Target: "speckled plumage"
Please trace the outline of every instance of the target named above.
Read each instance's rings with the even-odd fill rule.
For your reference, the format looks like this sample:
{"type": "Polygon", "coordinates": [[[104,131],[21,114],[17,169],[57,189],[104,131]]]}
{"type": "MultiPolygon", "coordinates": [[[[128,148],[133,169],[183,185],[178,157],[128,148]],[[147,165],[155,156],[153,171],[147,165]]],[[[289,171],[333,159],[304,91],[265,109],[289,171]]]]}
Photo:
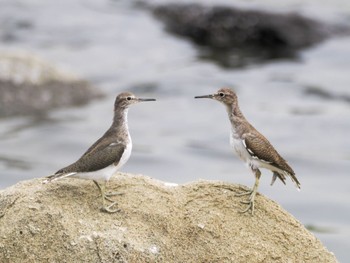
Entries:
{"type": "Polygon", "coordinates": [[[249,192],[250,196],[247,209],[243,211],[245,212],[251,208],[253,214],[254,206],[254,200],[261,174],[259,168],[263,168],[271,170],[273,174],[271,185],[273,184],[277,177],[285,184],[286,177],[290,177],[293,182],[295,183],[297,188],[300,188],[300,184],[293,170],[274,148],[270,142],[249,123],[239,109],[237,96],[234,91],[228,88],[223,88],[218,90],[216,94],[194,97],[197,98],[210,98],[219,101],[225,105],[231,125],[230,144],[237,154],[247,165],[253,172],[256,177],[256,181],[253,190],[249,192]]]}

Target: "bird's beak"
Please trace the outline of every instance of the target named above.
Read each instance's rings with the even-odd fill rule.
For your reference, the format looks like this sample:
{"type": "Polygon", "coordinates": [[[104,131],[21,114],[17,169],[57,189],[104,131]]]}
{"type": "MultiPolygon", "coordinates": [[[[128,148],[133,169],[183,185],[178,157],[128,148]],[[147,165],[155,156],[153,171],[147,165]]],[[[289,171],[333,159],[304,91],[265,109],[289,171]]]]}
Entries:
{"type": "Polygon", "coordinates": [[[210,98],[211,99],[215,96],[212,94],[208,95],[197,96],[193,97],[197,99],[198,98],[210,98]]]}
{"type": "Polygon", "coordinates": [[[156,99],[150,98],[137,98],[138,103],[139,102],[152,101],[156,101],[156,99]]]}

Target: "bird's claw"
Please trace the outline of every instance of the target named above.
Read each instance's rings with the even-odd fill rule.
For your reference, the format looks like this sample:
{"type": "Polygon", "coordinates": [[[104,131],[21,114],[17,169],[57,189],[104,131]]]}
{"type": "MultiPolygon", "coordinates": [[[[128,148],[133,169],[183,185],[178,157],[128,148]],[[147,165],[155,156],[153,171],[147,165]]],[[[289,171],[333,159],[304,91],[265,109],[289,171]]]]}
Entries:
{"type": "Polygon", "coordinates": [[[246,201],[241,201],[241,203],[247,205],[247,207],[239,212],[241,213],[245,213],[249,211],[250,209],[252,216],[254,213],[254,207],[255,207],[254,203],[255,199],[256,191],[255,192],[253,188],[252,190],[247,190],[247,191],[236,194],[235,196],[242,196],[249,195],[248,200],[246,201]]]}
{"type": "Polygon", "coordinates": [[[254,200],[250,200],[248,201],[241,201],[242,204],[247,204],[247,207],[244,209],[238,212],[242,213],[245,213],[249,211],[250,209],[251,211],[252,216],[254,213],[254,200]]]}
{"type": "Polygon", "coordinates": [[[104,196],[104,199],[111,202],[115,202],[114,200],[110,198],[111,196],[122,195],[125,193],[115,192],[108,192],[110,193],[106,193],[104,196]]]}
{"type": "Polygon", "coordinates": [[[126,193],[120,192],[107,192],[109,193],[105,193],[105,196],[109,197],[112,196],[120,195],[124,195],[126,193]]]}
{"type": "Polygon", "coordinates": [[[117,204],[117,202],[114,202],[108,206],[105,206],[101,208],[101,211],[104,212],[109,213],[113,213],[120,212],[120,209],[119,208],[115,209],[111,209],[113,206],[117,204]]]}
{"type": "Polygon", "coordinates": [[[245,190],[245,191],[235,194],[236,198],[237,197],[248,195],[251,195],[253,191],[251,190],[245,190]]]}

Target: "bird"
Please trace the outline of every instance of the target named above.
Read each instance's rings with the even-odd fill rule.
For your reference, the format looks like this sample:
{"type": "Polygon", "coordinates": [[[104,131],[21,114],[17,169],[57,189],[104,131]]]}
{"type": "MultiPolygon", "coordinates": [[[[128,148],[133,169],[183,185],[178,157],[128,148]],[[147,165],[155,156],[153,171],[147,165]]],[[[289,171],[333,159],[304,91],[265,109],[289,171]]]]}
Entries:
{"type": "Polygon", "coordinates": [[[102,206],[101,211],[109,213],[114,213],[120,210],[112,208],[118,203],[108,197],[115,194],[111,193],[111,194],[106,193],[106,185],[112,175],[116,173],[128,160],[131,154],[132,148],[132,142],[128,127],[128,114],[129,106],[140,102],[151,101],[155,101],[155,99],[138,98],[133,94],[129,92],[123,92],[116,96],[114,107],[114,115],[112,124],[102,137],[89,147],[85,153],[75,162],[59,170],[54,174],[47,177],[47,179],[42,183],[47,183],[64,178],[71,177],[82,179],[88,179],[92,180],[98,188],[102,197],[102,206]],[[113,203],[109,205],[106,205],[106,200],[113,203]]]}
{"type": "Polygon", "coordinates": [[[242,192],[235,196],[242,196],[249,195],[248,200],[241,202],[247,205],[245,209],[239,211],[243,213],[250,211],[252,215],[254,214],[255,202],[255,198],[258,188],[261,175],[260,167],[270,170],[272,173],[272,179],[271,184],[272,186],[278,177],[285,185],[287,176],[295,183],[298,190],[300,189],[300,183],[296,177],[294,171],[275,149],[272,145],[257,129],[252,126],[244,116],[239,108],[237,94],[231,89],[226,87],[220,89],[214,94],[199,96],[195,96],[196,99],[201,98],[209,98],[220,102],[224,104],[226,108],[231,125],[230,138],[230,144],[240,159],[248,166],[255,176],[255,182],[253,188],[242,192]]]}

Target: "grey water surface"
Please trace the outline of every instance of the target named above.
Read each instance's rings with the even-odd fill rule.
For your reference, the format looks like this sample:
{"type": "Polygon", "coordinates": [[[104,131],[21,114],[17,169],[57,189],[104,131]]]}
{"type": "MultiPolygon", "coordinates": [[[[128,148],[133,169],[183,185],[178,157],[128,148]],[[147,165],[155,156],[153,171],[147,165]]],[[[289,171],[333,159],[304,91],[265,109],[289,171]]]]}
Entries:
{"type": "MultiPolygon", "coordinates": [[[[155,97],[158,101],[134,105],[129,112],[129,126],[134,145],[132,157],[121,171],[142,174],[168,182],[185,183],[200,179],[219,180],[251,186],[254,181],[253,175],[233,154],[229,146],[229,125],[224,107],[218,103],[210,100],[194,100],[193,96],[208,94],[223,86],[231,86],[237,91],[241,109],[251,123],[268,138],[293,168],[302,185],[300,193],[289,180],[286,186],[279,182],[270,188],[271,172],[263,171],[259,192],[274,200],[309,228],[341,262],[348,262],[350,258],[350,137],[350,37],[334,37],[316,46],[300,52],[297,59],[274,60],[238,68],[222,68],[212,61],[200,59],[200,51],[194,44],[166,33],[163,26],[152,14],[132,1],[63,0],[59,1],[29,0],[0,0],[0,18],[3,29],[0,44],[0,51],[26,50],[66,69],[81,75],[108,95],[103,99],[94,101],[88,105],[57,110],[41,116],[0,119],[0,190],[23,180],[46,176],[77,159],[111,124],[113,104],[115,97],[119,92],[128,90],[144,97],[155,97]]],[[[295,11],[326,22],[350,24],[350,2],[346,0],[304,2],[299,0],[277,1],[227,1],[219,2],[246,8],[256,8],[278,12],[295,11]]],[[[147,1],[152,4],[170,1],[147,1]]],[[[207,0],[202,2],[212,4],[217,2],[207,0]]]]}

